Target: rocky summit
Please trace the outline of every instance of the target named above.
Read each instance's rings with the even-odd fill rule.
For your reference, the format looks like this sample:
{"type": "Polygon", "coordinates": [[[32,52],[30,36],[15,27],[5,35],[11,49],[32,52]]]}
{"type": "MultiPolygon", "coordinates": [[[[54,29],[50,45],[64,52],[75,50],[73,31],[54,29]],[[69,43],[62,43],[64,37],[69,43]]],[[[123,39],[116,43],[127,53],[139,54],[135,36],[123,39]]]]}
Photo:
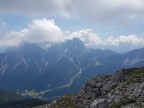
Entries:
{"type": "Polygon", "coordinates": [[[134,68],[122,69],[111,75],[98,75],[88,80],[85,85],[81,90],[81,91],[76,94],[67,95],[55,101],[49,105],[45,105],[37,107],[38,108],[144,108],[144,67],[140,68],[134,68]]]}

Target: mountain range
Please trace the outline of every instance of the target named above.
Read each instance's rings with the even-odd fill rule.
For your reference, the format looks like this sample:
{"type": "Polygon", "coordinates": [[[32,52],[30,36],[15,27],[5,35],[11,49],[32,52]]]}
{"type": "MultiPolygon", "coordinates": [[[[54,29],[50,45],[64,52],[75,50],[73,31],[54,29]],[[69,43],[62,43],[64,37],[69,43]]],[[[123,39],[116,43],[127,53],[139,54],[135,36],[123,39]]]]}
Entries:
{"type": "Polygon", "coordinates": [[[112,73],[121,68],[132,67],[140,67],[144,65],[144,48],[135,50],[122,54],[117,53],[113,51],[109,50],[94,49],[86,47],[82,41],[76,38],[72,40],[68,40],[62,43],[50,45],[46,50],[42,48],[36,44],[32,43],[23,43],[17,47],[9,48],[4,52],[0,54],[0,89],[6,89],[14,91],[23,96],[30,96],[36,98],[49,100],[50,101],[60,96],[67,94],[76,92],[81,89],[86,80],[94,75],[99,74],[108,74],[112,73]]]}

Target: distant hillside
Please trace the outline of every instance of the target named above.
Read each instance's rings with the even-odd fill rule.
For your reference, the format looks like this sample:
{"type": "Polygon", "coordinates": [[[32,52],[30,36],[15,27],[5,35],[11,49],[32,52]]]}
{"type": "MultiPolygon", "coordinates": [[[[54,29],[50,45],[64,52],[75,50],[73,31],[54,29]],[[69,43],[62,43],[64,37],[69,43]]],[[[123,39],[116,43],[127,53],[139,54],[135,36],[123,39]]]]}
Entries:
{"type": "Polygon", "coordinates": [[[144,108],[144,67],[141,68],[134,68],[122,69],[111,75],[98,75],[88,80],[82,90],[76,94],[72,95],[68,95],[63,97],[59,99],[55,102],[50,105],[41,106],[36,108],[46,108],[144,108]]]}
{"type": "Polygon", "coordinates": [[[11,101],[16,101],[25,99],[25,98],[13,92],[12,92],[5,90],[0,90],[0,104],[1,104],[11,101]]]}
{"type": "Polygon", "coordinates": [[[0,108],[32,108],[32,107],[44,104],[45,104],[47,103],[40,100],[29,98],[24,97],[13,92],[5,90],[0,90],[0,108]]]}

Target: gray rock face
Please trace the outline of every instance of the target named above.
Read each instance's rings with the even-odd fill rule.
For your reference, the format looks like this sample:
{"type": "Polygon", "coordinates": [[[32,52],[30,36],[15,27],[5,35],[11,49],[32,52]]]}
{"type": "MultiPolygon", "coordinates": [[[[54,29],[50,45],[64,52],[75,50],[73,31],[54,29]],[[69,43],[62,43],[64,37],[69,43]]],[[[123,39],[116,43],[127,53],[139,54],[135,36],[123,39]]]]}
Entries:
{"type": "MultiPolygon", "coordinates": [[[[144,100],[144,68],[137,69],[133,68],[135,69],[122,69],[114,74],[110,75],[99,75],[92,78],[88,80],[82,90],[78,93],[76,97],[76,101],[79,106],[79,108],[120,108],[137,108],[138,105],[143,107],[144,108],[144,104],[143,106],[144,100]],[[114,107],[117,106],[119,107],[114,107]]],[[[138,108],[140,108],[139,106],[138,108]]]]}
{"type": "Polygon", "coordinates": [[[108,108],[107,103],[105,99],[96,99],[91,103],[90,108],[108,108]]]}

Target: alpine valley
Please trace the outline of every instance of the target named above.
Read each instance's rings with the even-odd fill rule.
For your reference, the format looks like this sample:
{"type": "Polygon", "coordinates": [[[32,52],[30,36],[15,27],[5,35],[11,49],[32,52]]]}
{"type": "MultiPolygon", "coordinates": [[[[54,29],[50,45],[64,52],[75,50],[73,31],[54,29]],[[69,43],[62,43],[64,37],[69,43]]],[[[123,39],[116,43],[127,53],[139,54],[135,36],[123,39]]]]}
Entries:
{"type": "Polygon", "coordinates": [[[0,54],[0,89],[13,91],[23,96],[29,96],[37,99],[41,99],[51,101],[66,94],[74,93],[80,90],[86,81],[88,79],[95,75],[102,74],[110,74],[122,68],[136,67],[140,67],[144,65],[144,48],[135,50],[122,54],[117,53],[113,51],[108,50],[94,49],[86,47],[82,41],[77,38],[72,39],[74,40],[68,40],[62,43],[51,45],[46,49],[42,48],[36,44],[30,43],[23,43],[17,47],[9,48],[4,52],[0,54]]]}

